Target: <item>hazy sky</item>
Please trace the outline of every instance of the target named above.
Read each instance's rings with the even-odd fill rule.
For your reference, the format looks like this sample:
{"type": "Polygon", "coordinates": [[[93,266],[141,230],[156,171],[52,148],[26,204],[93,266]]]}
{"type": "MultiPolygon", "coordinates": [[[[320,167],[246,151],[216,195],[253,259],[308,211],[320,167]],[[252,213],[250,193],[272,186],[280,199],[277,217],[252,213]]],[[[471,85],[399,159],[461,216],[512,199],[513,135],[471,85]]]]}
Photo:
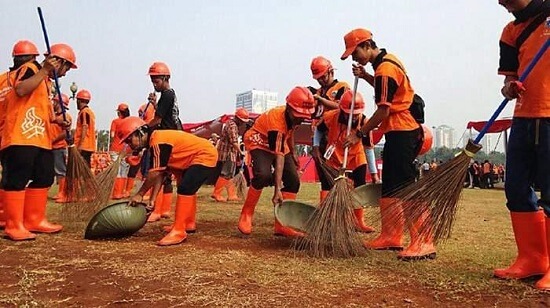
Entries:
{"type": "MultiPolygon", "coordinates": [[[[239,0],[227,1],[103,1],[25,1],[1,0],[3,8],[0,13],[0,67],[6,69],[12,64],[11,48],[18,39],[31,39],[42,52],[45,48],[36,7],[42,6],[51,42],[66,42],[75,49],[79,69],[71,70],[62,81],[62,91],[67,92],[72,81],[92,92],[91,108],[96,112],[98,129],[107,129],[115,115],[114,109],[119,102],[128,102],[133,115],[152,87],[146,71],[153,61],[164,61],[170,66],[172,73],[171,84],[178,96],[181,117],[184,122],[204,121],[234,110],[235,94],[255,88],[278,91],[280,104],[294,85],[319,85],[311,77],[309,66],[312,58],[319,55],[329,58],[336,68],[335,76],[352,84],[351,59],[342,62],[339,58],[344,49],[343,35],[352,29],[362,27],[371,30],[378,45],[397,55],[405,64],[414,88],[426,101],[427,125],[432,126],[447,124],[455,128],[458,140],[469,120],[487,120],[502,100],[500,89],[503,78],[497,75],[499,38],[502,28],[513,17],[494,0],[472,0],[450,1],[436,0],[320,1],[280,0],[248,1],[239,0]]],[[[373,89],[364,82],[360,82],[359,91],[372,101],[373,89]]],[[[511,116],[512,108],[510,103],[502,115],[511,116]]],[[[373,113],[373,105],[369,105],[366,114],[373,113]]],[[[71,114],[76,109],[72,103],[71,114]]]]}

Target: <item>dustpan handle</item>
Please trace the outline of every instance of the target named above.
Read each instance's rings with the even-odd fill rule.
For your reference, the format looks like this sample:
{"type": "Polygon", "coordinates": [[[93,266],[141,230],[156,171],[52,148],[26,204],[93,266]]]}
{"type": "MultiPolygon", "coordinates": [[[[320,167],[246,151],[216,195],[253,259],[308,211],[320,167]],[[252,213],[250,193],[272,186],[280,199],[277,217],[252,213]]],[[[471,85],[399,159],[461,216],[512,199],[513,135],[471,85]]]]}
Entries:
{"type": "MultiPolygon", "coordinates": [[[[478,144],[487,132],[506,105],[509,101],[509,99],[505,98],[491,117],[487,122],[474,141],[474,143],[478,144]]],[[[546,40],[546,41],[531,61],[528,66],[522,74],[519,79],[520,83],[524,81],[540,59],[548,48],[550,44],[550,38],[546,40]]]]}

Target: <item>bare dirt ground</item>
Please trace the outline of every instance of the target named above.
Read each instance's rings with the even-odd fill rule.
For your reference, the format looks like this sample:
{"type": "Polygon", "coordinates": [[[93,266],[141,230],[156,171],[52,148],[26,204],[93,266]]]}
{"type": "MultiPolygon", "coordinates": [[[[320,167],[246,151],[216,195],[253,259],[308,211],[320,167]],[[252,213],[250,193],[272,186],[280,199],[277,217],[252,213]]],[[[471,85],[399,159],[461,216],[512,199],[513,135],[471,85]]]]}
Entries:
{"type": "MultiPolygon", "coordinates": [[[[0,306],[7,307],[219,307],[418,307],[550,307],[550,294],[533,289],[534,281],[505,281],[491,278],[492,268],[506,265],[515,257],[515,247],[506,210],[503,204],[503,191],[465,190],[461,213],[453,237],[439,248],[437,260],[410,263],[398,261],[393,252],[367,252],[364,257],[345,260],[318,260],[294,253],[290,248],[291,240],[272,236],[272,209],[269,203],[271,191],[266,190],[258,207],[253,234],[247,238],[239,235],[236,226],[241,204],[217,204],[207,200],[212,188],[204,187],[199,197],[198,232],[190,235],[185,243],[171,247],[159,247],[154,244],[163,234],[160,228],[171,220],[149,224],[132,237],[120,240],[90,241],[82,239],[82,226],[68,226],[67,230],[57,235],[40,235],[35,241],[27,242],[0,241],[0,306]]],[[[305,185],[298,198],[313,202],[317,195],[316,185],[305,185]]],[[[51,219],[58,219],[55,205],[51,205],[51,219]]],[[[372,222],[376,227],[375,209],[371,209],[372,222]]]]}

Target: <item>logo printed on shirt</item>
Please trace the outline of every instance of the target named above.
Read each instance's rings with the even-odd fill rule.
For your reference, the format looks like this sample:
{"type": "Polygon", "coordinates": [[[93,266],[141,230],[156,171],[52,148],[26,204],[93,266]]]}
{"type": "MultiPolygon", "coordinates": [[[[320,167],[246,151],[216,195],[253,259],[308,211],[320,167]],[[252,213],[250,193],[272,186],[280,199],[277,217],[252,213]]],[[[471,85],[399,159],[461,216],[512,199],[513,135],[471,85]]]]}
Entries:
{"type": "Polygon", "coordinates": [[[548,17],[547,18],[545,22],[545,27],[543,35],[546,36],[550,36],[550,16],[548,17]]]}
{"type": "Polygon", "coordinates": [[[36,115],[35,111],[35,107],[33,107],[28,109],[25,115],[25,119],[21,125],[22,132],[24,136],[28,139],[38,136],[44,135],[45,129],[45,124],[43,120],[36,115]]]}

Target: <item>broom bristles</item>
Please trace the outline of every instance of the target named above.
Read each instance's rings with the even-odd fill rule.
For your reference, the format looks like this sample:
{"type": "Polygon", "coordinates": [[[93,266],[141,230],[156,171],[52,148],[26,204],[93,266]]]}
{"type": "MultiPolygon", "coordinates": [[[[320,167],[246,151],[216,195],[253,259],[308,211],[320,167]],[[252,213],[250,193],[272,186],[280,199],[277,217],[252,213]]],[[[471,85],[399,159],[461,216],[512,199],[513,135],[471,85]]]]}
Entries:
{"type": "Polygon", "coordinates": [[[246,198],[247,192],[247,184],[243,171],[241,170],[232,180],[236,190],[237,196],[242,199],[246,198]]]}
{"type": "Polygon", "coordinates": [[[413,224],[420,221],[420,236],[433,239],[436,243],[449,238],[456,218],[459,202],[471,156],[462,151],[461,153],[451,160],[441,165],[435,170],[421,178],[416,182],[410,184],[396,190],[387,196],[393,200],[391,207],[402,207],[403,211],[393,211],[389,218],[389,224],[397,223],[404,217],[407,224],[413,224]]]}
{"type": "Polygon", "coordinates": [[[321,258],[335,257],[342,258],[348,258],[362,255],[365,251],[360,238],[355,230],[353,208],[353,204],[350,192],[352,188],[345,177],[340,177],[335,183],[328,195],[318,208],[306,223],[306,236],[294,240],[293,247],[295,250],[304,251],[312,257],[321,258]]]}

